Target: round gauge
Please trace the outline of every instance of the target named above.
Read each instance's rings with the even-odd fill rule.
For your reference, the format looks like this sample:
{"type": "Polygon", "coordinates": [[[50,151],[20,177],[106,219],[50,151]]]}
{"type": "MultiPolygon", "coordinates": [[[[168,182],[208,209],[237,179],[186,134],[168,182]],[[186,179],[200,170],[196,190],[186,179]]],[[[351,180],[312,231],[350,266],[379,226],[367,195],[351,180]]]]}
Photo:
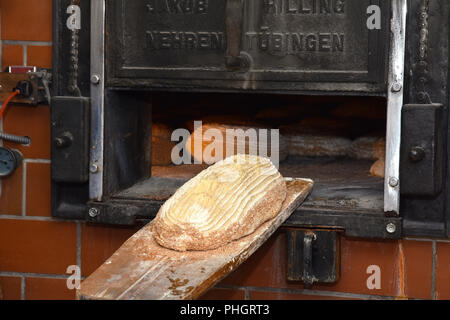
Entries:
{"type": "Polygon", "coordinates": [[[3,178],[8,176],[11,175],[18,166],[18,160],[17,156],[13,150],[7,148],[1,147],[0,148],[0,178],[3,178]]]}

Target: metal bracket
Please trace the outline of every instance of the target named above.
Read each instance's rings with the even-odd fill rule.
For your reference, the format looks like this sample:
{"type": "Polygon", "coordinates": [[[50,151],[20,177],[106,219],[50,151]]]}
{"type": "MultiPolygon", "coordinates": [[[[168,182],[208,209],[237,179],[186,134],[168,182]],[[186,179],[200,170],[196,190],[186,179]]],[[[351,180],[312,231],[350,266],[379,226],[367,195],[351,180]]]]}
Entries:
{"type": "Polygon", "coordinates": [[[402,195],[411,196],[436,196],[442,191],[443,185],[444,155],[444,108],[442,104],[424,104],[422,105],[404,105],[403,112],[402,127],[404,131],[402,138],[401,178],[404,184],[401,191],[402,195]]]}
{"type": "Polygon", "coordinates": [[[51,133],[52,139],[52,147],[51,151],[52,157],[52,180],[61,183],[84,183],[88,181],[89,145],[89,109],[90,99],[81,97],[52,97],[52,119],[51,123],[52,127],[51,133]]]}
{"type": "Polygon", "coordinates": [[[393,213],[397,216],[400,212],[400,156],[401,134],[401,116],[403,103],[405,59],[406,33],[407,0],[392,0],[391,38],[391,42],[388,83],[388,92],[387,96],[388,100],[387,128],[386,137],[387,141],[386,148],[386,161],[384,203],[384,212],[393,213]]]}
{"type": "Polygon", "coordinates": [[[44,71],[39,72],[13,73],[6,72],[4,73],[0,73],[0,101],[4,101],[14,90],[21,82],[29,85],[29,93],[27,96],[19,95],[10,102],[35,106],[41,103],[47,102],[48,94],[44,81],[49,82],[51,74],[44,71]]]}
{"type": "Polygon", "coordinates": [[[91,39],[91,138],[90,167],[97,169],[90,172],[89,183],[89,198],[97,201],[101,201],[103,197],[104,137],[104,128],[105,114],[104,110],[105,98],[105,63],[105,6],[105,0],[93,0],[91,3],[91,28],[92,32],[91,39]]]}
{"type": "Polygon", "coordinates": [[[340,276],[340,236],[337,230],[317,230],[287,229],[287,249],[288,253],[287,272],[287,279],[290,281],[303,281],[307,288],[311,287],[314,283],[333,283],[337,282],[340,276]]]}

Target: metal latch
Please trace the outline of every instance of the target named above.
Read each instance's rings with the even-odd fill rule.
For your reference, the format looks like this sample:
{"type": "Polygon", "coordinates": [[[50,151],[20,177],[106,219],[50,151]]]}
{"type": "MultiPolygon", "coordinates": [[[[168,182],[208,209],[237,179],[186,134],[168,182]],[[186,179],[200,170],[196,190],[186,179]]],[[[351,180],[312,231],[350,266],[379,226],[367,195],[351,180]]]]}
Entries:
{"type": "Polygon", "coordinates": [[[310,287],[315,283],[333,283],[337,282],[340,276],[340,235],[338,230],[315,230],[293,229],[287,229],[287,249],[288,253],[287,258],[287,279],[290,281],[303,281],[306,288],[310,287]]]}
{"type": "Polygon", "coordinates": [[[88,181],[89,177],[89,125],[90,99],[82,97],[71,97],[57,96],[52,98],[52,114],[51,125],[52,147],[51,151],[52,165],[52,180],[55,182],[78,183],[84,183],[88,181]]]}
{"type": "Polygon", "coordinates": [[[401,167],[401,193],[406,196],[435,196],[442,192],[443,188],[443,179],[445,147],[443,133],[445,132],[444,109],[442,104],[420,104],[416,105],[407,105],[403,106],[402,123],[401,167]]]}

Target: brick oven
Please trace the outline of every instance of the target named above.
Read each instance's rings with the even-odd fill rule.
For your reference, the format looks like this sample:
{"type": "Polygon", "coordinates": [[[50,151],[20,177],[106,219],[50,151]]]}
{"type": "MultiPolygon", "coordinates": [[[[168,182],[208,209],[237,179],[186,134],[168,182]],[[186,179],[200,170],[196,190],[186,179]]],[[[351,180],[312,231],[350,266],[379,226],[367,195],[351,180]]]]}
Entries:
{"type": "MultiPolygon", "coordinates": [[[[446,297],[445,283],[450,277],[444,272],[450,234],[450,213],[448,207],[448,114],[449,4],[444,1],[422,0],[332,0],[328,1],[240,0],[204,0],[182,1],[158,0],[53,0],[53,72],[51,110],[51,155],[44,161],[32,161],[32,155],[25,155],[25,171],[36,165],[51,165],[51,216],[47,222],[75,224],[68,232],[77,239],[71,246],[79,251],[75,262],[96,260],[82,276],[88,276],[132,233],[153,218],[163,203],[185,182],[208,165],[199,163],[174,165],[169,157],[176,144],[171,135],[178,128],[194,134],[196,120],[204,125],[277,129],[286,143],[286,154],[280,158],[279,169],[283,176],[309,178],[316,182],[312,193],[273,236],[241,267],[211,290],[205,297],[246,299],[411,297],[416,298],[446,297]],[[385,274],[381,289],[367,287],[368,268],[378,264],[385,274]],[[312,248],[313,265],[305,260],[305,232],[314,232],[319,240],[312,248]],[[378,141],[385,141],[380,156],[371,155],[378,141]],[[418,264],[430,280],[422,281],[413,264],[418,264]],[[327,263],[316,262],[319,255],[326,257],[327,263]],[[381,158],[383,169],[374,167],[381,158]]],[[[0,277],[31,279],[33,272],[0,262],[0,277]]],[[[44,270],[34,277],[49,280],[48,273],[63,274],[63,269],[44,270]]],[[[33,181],[29,177],[21,179],[31,188],[33,181]]],[[[11,224],[10,214],[0,217],[11,224]]]]}
{"type": "MultiPolygon", "coordinates": [[[[283,176],[312,178],[316,183],[313,192],[286,222],[288,242],[288,278],[308,282],[304,257],[294,244],[304,235],[296,229],[327,230],[335,236],[325,247],[339,247],[339,235],[362,238],[397,239],[407,236],[447,237],[445,145],[447,84],[447,37],[436,37],[434,30],[448,31],[447,21],[442,13],[434,12],[433,3],[426,1],[308,1],[132,1],[95,1],[84,9],[84,20],[90,9],[90,20],[81,21],[85,28],[68,30],[65,19],[54,25],[60,45],[54,70],[56,94],[52,101],[52,141],[69,137],[73,143],[56,145],[52,150],[52,214],[56,217],[85,219],[90,222],[125,225],[131,225],[152,219],[161,205],[177,188],[204,168],[201,163],[177,165],[156,159],[169,149],[171,132],[178,128],[189,128],[197,120],[229,125],[241,122],[247,125],[279,129],[289,140],[286,160],[279,163],[283,176]],[[375,133],[385,140],[380,157],[385,160],[377,178],[369,173],[371,163],[356,151],[356,155],[297,151],[317,143],[312,149],[320,149],[318,138],[337,148],[336,136],[348,138],[352,145],[375,133]],[[156,143],[156,133],[161,126],[166,128],[166,147],[156,143]]],[[[339,277],[339,264],[332,264],[331,271],[315,265],[315,282],[336,282],[339,277]]],[[[329,255],[339,258],[339,250],[330,249],[329,255]]]]}

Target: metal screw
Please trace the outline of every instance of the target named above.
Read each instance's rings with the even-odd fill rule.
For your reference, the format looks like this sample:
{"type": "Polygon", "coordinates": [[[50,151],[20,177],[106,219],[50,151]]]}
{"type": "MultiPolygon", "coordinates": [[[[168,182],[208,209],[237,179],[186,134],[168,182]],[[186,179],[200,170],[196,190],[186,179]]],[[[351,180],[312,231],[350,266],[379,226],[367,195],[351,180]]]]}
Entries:
{"type": "Polygon", "coordinates": [[[423,101],[426,99],[426,94],[423,92],[419,92],[417,95],[418,100],[423,101]]]}
{"type": "Polygon", "coordinates": [[[423,148],[419,146],[416,146],[412,148],[409,154],[409,157],[412,162],[415,163],[422,161],[425,158],[426,154],[424,148],[423,148]]]}
{"type": "Polygon", "coordinates": [[[58,137],[56,138],[55,139],[55,144],[59,147],[63,146],[64,144],[64,140],[62,138],[58,137]]]}
{"type": "Polygon", "coordinates": [[[91,83],[94,84],[99,84],[101,79],[99,75],[95,74],[94,73],[91,77],[91,83]]]}
{"type": "Polygon", "coordinates": [[[70,132],[66,132],[59,136],[54,139],[54,142],[57,148],[65,148],[71,146],[71,145],[73,141],[73,137],[71,133],[70,132]]]}
{"type": "Polygon", "coordinates": [[[394,188],[398,186],[399,184],[399,180],[397,178],[393,177],[392,176],[389,180],[389,185],[394,188]]]}
{"type": "Polygon", "coordinates": [[[99,170],[99,168],[97,164],[93,163],[94,164],[91,164],[90,168],[90,172],[93,173],[97,173],[99,170]]]}
{"type": "Polygon", "coordinates": [[[98,216],[100,212],[99,211],[97,208],[90,208],[89,211],[89,216],[92,218],[94,218],[98,216]]]}
{"type": "Polygon", "coordinates": [[[56,137],[58,138],[55,138],[54,142],[55,142],[56,147],[61,148],[65,146],[66,145],[64,139],[60,137],[56,137]]]}
{"type": "Polygon", "coordinates": [[[402,90],[402,86],[401,84],[397,82],[398,83],[393,84],[392,89],[393,92],[400,92],[402,90]]]}
{"type": "Polygon", "coordinates": [[[396,225],[393,223],[388,223],[386,226],[386,231],[390,234],[394,234],[396,231],[396,225]]]}

